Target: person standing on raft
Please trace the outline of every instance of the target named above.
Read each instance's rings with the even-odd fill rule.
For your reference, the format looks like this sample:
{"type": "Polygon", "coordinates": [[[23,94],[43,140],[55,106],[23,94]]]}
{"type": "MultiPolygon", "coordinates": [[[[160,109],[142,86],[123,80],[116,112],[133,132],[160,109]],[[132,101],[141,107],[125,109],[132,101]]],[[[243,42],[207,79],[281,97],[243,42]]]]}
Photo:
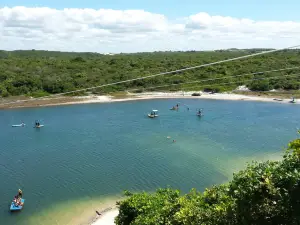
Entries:
{"type": "Polygon", "coordinates": [[[20,188],[18,191],[18,196],[17,194],[18,198],[22,198],[22,190],[20,188]]]}

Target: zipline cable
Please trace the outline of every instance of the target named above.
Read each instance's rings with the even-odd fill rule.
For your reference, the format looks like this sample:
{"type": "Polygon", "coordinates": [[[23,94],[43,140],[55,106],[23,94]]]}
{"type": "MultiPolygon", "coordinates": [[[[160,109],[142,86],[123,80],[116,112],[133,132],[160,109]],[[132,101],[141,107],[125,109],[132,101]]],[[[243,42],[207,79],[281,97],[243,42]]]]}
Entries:
{"type": "MultiPolygon", "coordinates": [[[[258,80],[263,80],[274,79],[278,78],[276,79],[283,77],[295,77],[300,76],[300,74],[293,74],[289,75],[285,75],[275,76],[264,78],[254,78],[247,81],[258,80]]],[[[234,82],[218,83],[218,85],[223,85],[232,84],[241,83],[245,81],[232,81],[234,82]]],[[[210,86],[214,84],[207,84],[205,85],[201,85],[201,87],[206,86],[210,86]]],[[[181,85],[179,84],[172,84],[175,85],[181,85]]],[[[180,84],[184,84],[186,83],[182,83],[180,84]]]]}
{"type": "Polygon", "coordinates": [[[149,89],[172,86],[183,84],[188,84],[204,82],[218,80],[229,78],[242,77],[242,76],[255,75],[274,72],[279,72],[287,70],[298,69],[300,69],[300,66],[297,67],[292,67],[281,69],[272,70],[256,72],[252,73],[248,73],[237,75],[227,76],[225,77],[211,78],[203,80],[192,81],[188,82],[184,82],[176,84],[172,84],[164,85],[155,86],[143,88],[128,89],[127,91],[134,91],[144,89],[149,89]]]}

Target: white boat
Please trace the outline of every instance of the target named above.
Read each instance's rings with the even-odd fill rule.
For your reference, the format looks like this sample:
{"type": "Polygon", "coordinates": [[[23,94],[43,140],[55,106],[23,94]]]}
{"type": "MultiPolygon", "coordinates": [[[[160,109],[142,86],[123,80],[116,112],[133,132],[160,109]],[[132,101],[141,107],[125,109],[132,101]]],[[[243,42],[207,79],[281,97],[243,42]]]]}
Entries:
{"type": "Polygon", "coordinates": [[[23,124],[12,125],[12,127],[24,127],[25,125],[25,123],[21,123],[23,124]]]}
{"type": "Polygon", "coordinates": [[[34,126],[34,128],[40,128],[44,126],[45,125],[39,124],[41,123],[37,120],[36,119],[34,126]]]}
{"type": "Polygon", "coordinates": [[[291,98],[293,99],[289,102],[292,103],[296,103],[296,101],[294,97],[291,98]]]}
{"type": "Polygon", "coordinates": [[[149,114],[148,115],[149,118],[153,118],[158,117],[158,113],[157,115],[158,110],[151,110],[153,111],[149,114]]]}

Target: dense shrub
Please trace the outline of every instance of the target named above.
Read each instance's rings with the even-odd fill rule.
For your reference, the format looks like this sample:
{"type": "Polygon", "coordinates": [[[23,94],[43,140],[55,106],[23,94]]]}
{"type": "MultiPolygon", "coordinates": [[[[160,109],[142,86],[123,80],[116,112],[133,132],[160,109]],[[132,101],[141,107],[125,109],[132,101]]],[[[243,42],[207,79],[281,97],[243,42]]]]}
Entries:
{"type": "MultiPolygon", "coordinates": [[[[38,96],[42,93],[52,94],[105,84],[159,73],[169,71],[190,67],[249,54],[260,50],[253,50],[219,51],[160,52],[148,53],[122,54],[112,55],[105,55],[93,53],[76,53],[41,51],[0,51],[0,91],[2,96],[15,95],[29,95],[38,96]]],[[[242,84],[246,85],[254,78],[258,79],[267,77],[298,73],[298,69],[271,73],[259,73],[255,75],[239,76],[235,78],[228,78],[228,76],[238,75],[262,71],[291,67],[300,66],[299,50],[289,50],[270,54],[258,56],[247,59],[228,62],[212,66],[161,76],[114,85],[99,89],[96,91],[100,93],[117,92],[132,89],[150,90],[148,88],[155,86],[162,86],[164,87],[151,89],[154,90],[203,90],[204,88],[216,92],[231,90],[242,84]],[[205,80],[207,81],[196,83],[193,81],[200,81],[205,80]],[[190,82],[189,84],[181,85],[185,82],[190,82]],[[164,86],[172,84],[174,86],[164,86]],[[219,78],[214,81],[213,78],[219,78]],[[174,84],[182,84],[177,86],[174,84]]],[[[299,89],[300,77],[294,77],[290,76],[288,80],[282,79],[259,80],[250,84],[251,89],[261,91],[268,90],[272,87],[276,87],[284,89],[299,89]]]]}

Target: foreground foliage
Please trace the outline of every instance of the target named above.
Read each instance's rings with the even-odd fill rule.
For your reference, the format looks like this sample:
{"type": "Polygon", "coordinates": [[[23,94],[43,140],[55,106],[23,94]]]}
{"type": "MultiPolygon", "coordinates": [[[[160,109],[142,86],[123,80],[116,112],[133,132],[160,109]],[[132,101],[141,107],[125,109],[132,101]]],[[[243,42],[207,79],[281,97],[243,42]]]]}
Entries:
{"type": "Polygon", "coordinates": [[[214,186],[201,193],[194,189],[187,194],[182,196],[178,190],[169,189],[160,189],[153,193],[140,193],[136,194],[126,193],[129,197],[125,200],[119,202],[119,214],[114,221],[119,225],[161,225],[165,224],[174,225],[207,225],[228,224],[232,225],[253,224],[284,224],[293,225],[300,224],[300,139],[291,142],[282,160],[277,162],[269,161],[261,163],[251,163],[246,169],[234,174],[232,181],[227,184],[214,186]]]}
{"type": "MultiPolygon", "coordinates": [[[[76,53],[41,51],[0,51],[0,96],[6,97],[7,96],[28,95],[36,97],[79,89],[149,75],[203,64],[236,57],[253,53],[262,50],[253,50],[249,50],[188,52],[162,52],[129,54],[107,55],[92,53],[76,53]]],[[[290,67],[300,66],[300,50],[289,50],[226,63],[179,73],[126,83],[95,90],[96,93],[103,93],[119,91],[123,91],[128,89],[137,88],[141,91],[145,88],[162,85],[196,81],[212,78],[223,78],[216,80],[207,82],[164,87],[161,89],[166,90],[175,91],[180,89],[191,90],[197,89],[210,91],[212,90],[217,91],[231,90],[242,84],[248,84],[251,89],[264,91],[272,89],[299,89],[300,85],[300,77],[283,77],[274,79],[253,81],[253,78],[258,79],[275,76],[299,73],[299,69],[284,71],[280,73],[276,72],[228,78],[230,76],[290,67]]]]}

